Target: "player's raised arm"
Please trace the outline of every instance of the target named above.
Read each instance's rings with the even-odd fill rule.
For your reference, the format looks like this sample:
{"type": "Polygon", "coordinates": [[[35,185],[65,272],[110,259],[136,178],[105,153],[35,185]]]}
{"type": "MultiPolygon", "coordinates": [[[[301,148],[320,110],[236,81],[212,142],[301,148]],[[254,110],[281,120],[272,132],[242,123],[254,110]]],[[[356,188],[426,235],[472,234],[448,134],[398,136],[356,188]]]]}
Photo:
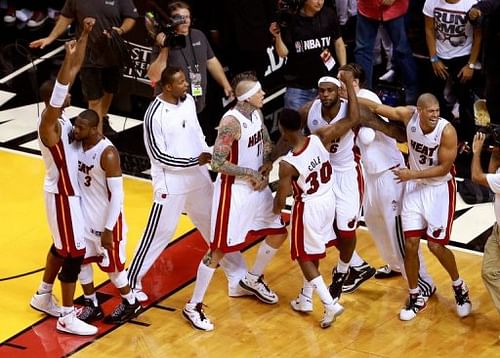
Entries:
{"type": "Polygon", "coordinates": [[[416,109],[415,107],[411,106],[402,106],[394,107],[374,102],[365,98],[358,98],[358,103],[367,107],[374,113],[381,116],[385,117],[391,120],[402,122],[405,126],[411,118],[416,109]]]}
{"type": "Polygon", "coordinates": [[[65,43],[65,57],[57,77],[49,104],[42,115],[39,130],[40,137],[45,146],[49,147],[57,144],[60,138],[60,129],[58,123],[58,119],[60,116],[69,91],[69,87],[73,82],[81,67],[85,54],[87,44],[88,36],[95,22],[94,18],[85,18],[84,23],[83,30],[78,41],[73,40],[65,43]]]}

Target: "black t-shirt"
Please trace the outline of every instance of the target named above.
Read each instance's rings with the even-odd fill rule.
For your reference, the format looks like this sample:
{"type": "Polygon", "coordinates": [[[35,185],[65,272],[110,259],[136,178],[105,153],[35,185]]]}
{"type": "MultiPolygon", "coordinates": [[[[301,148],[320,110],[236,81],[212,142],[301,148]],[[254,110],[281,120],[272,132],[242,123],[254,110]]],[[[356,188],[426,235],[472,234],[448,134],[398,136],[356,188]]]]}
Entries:
{"type": "Polygon", "coordinates": [[[285,72],[285,79],[288,87],[296,87],[305,89],[316,88],[318,79],[323,76],[330,74],[338,67],[338,62],[336,59],[337,65],[329,72],[319,55],[327,48],[335,59],[335,42],[340,36],[340,28],[334,11],[328,7],[324,7],[314,17],[307,17],[300,15],[296,15],[288,27],[282,29],[283,40],[289,51],[285,72]]]}
{"type": "Polygon", "coordinates": [[[116,60],[116,56],[112,53],[113,49],[110,46],[108,38],[103,33],[104,29],[110,31],[112,27],[120,27],[124,18],[138,18],[137,10],[132,0],[112,0],[108,1],[98,0],[66,0],[65,4],[61,12],[63,16],[76,20],[78,35],[81,30],[80,26],[86,17],[92,17],[96,19],[96,22],[89,37],[89,41],[83,65],[85,67],[109,67],[117,65],[116,60]]]}

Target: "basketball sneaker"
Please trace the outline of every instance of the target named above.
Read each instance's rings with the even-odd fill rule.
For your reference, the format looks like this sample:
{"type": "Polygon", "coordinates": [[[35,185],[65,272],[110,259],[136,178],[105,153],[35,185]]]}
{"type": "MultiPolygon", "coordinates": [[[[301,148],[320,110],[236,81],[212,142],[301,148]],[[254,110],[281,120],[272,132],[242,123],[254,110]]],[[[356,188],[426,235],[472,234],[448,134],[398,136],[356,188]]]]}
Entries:
{"type": "Polygon", "coordinates": [[[37,291],[32,297],[30,302],[30,306],[36,310],[40,311],[54,317],[60,317],[61,309],[57,302],[56,298],[53,296],[52,292],[45,293],[39,294],[37,291]]]}
{"type": "Polygon", "coordinates": [[[432,286],[432,288],[431,290],[426,292],[422,290],[422,287],[420,287],[421,293],[422,291],[422,296],[425,302],[427,303],[430,298],[434,295],[437,289],[436,286],[432,286]]]}
{"type": "Polygon", "coordinates": [[[303,290],[301,288],[301,291],[297,297],[290,302],[292,309],[298,312],[312,312],[313,310],[313,305],[312,298],[309,297],[303,294],[303,290]]]}
{"type": "Polygon", "coordinates": [[[238,284],[235,286],[228,286],[228,293],[229,297],[239,297],[253,295],[253,294],[246,290],[241,287],[238,282],[238,284]]]}
{"type": "Polygon", "coordinates": [[[134,303],[130,304],[127,299],[122,298],[122,302],[113,310],[111,314],[105,317],[104,322],[108,324],[122,324],[137,316],[142,310],[142,307],[138,299],[136,298],[134,303]]]}
{"type": "Polygon", "coordinates": [[[345,273],[341,273],[337,272],[337,267],[334,267],[333,271],[332,272],[332,282],[330,286],[329,287],[329,291],[331,295],[334,300],[339,300],[341,295],[344,283],[346,280],[349,274],[350,269],[345,273]]]}
{"type": "Polygon", "coordinates": [[[396,271],[392,269],[388,264],[377,269],[375,274],[374,277],[376,279],[385,279],[400,276],[402,275],[401,272],[396,271]]]}
{"type": "Polygon", "coordinates": [[[333,303],[335,304],[329,305],[325,305],[325,308],[324,315],[320,323],[321,328],[327,328],[331,326],[331,325],[336,319],[339,316],[344,312],[344,307],[337,302],[333,303]]]}
{"type": "Polygon", "coordinates": [[[362,283],[374,276],[376,272],[375,268],[371,267],[368,263],[364,262],[362,265],[356,266],[351,266],[349,273],[343,284],[342,289],[342,293],[351,293],[358,289],[362,283]]]}
{"type": "Polygon", "coordinates": [[[239,285],[244,289],[254,295],[263,302],[269,304],[274,304],[278,302],[278,298],[277,294],[270,289],[267,285],[263,279],[263,275],[257,276],[247,272],[245,276],[239,281],[239,285]]]}
{"type": "Polygon", "coordinates": [[[420,292],[415,294],[410,294],[409,299],[405,308],[400,311],[400,320],[407,321],[411,320],[416,317],[417,313],[418,313],[426,308],[426,302],[420,292]]]}
{"type": "Polygon", "coordinates": [[[149,298],[147,294],[141,289],[137,289],[133,288],[132,290],[135,296],[139,302],[144,302],[148,300],[149,298]]]}
{"type": "Polygon", "coordinates": [[[72,312],[66,315],[61,317],[57,320],[56,329],[61,332],[85,336],[92,335],[96,334],[98,330],[95,326],[88,324],[81,320],[77,316],[77,311],[73,310],[72,312]]]}
{"type": "Polygon", "coordinates": [[[209,319],[205,314],[203,308],[203,303],[187,303],[184,308],[182,312],[184,318],[191,323],[192,326],[197,329],[207,331],[212,331],[214,328],[214,326],[209,319]]]}
{"type": "Polygon", "coordinates": [[[471,312],[472,306],[470,301],[468,288],[464,281],[458,286],[452,286],[455,293],[456,309],[458,316],[462,318],[468,316],[471,312]]]}
{"type": "Polygon", "coordinates": [[[93,303],[92,299],[86,298],[84,298],[84,306],[80,309],[78,314],[77,315],[79,319],[83,321],[88,323],[97,320],[101,319],[104,315],[102,310],[99,304],[97,306],[93,303]]]}

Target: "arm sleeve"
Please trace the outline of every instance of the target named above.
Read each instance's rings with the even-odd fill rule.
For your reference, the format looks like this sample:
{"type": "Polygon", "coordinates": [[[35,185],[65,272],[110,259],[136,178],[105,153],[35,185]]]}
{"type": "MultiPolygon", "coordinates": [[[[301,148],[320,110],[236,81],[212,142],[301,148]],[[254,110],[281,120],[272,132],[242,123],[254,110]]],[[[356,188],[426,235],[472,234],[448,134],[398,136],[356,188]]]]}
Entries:
{"type": "Polygon", "coordinates": [[[171,170],[181,170],[196,166],[198,165],[198,157],[187,158],[185,157],[178,157],[168,153],[168,149],[165,143],[160,123],[155,117],[155,113],[159,110],[161,110],[161,104],[154,100],[146,112],[144,123],[144,131],[145,145],[151,159],[155,161],[155,163],[163,167],[165,167],[171,170]]]}
{"type": "Polygon", "coordinates": [[[125,18],[131,18],[135,19],[139,16],[136,8],[132,0],[119,0],[120,2],[120,15],[122,16],[122,20],[125,18]]]}
{"type": "Polygon", "coordinates": [[[105,229],[112,231],[114,228],[120,214],[123,203],[123,177],[109,177],[106,178],[108,189],[111,195],[105,222],[105,229]]]}
{"type": "Polygon", "coordinates": [[[426,0],[424,4],[423,9],[422,11],[425,16],[432,17],[433,19],[434,15],[433,13],[434,9],[434,1],[432,0],[426,0]]]}

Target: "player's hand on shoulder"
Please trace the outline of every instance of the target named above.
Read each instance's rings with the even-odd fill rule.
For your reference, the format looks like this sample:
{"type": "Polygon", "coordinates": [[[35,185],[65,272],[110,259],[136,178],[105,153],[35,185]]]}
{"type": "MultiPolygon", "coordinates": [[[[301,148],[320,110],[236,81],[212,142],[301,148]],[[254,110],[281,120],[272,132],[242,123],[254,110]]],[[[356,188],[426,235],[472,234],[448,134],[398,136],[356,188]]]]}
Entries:
{"type": "Polygon", "coordinates": [[[200,167],[201,166],[210,163],[210,162],[212,158],[212,154],[207,152],[203,152],[199,155],[198,159],[200,167]]]}

